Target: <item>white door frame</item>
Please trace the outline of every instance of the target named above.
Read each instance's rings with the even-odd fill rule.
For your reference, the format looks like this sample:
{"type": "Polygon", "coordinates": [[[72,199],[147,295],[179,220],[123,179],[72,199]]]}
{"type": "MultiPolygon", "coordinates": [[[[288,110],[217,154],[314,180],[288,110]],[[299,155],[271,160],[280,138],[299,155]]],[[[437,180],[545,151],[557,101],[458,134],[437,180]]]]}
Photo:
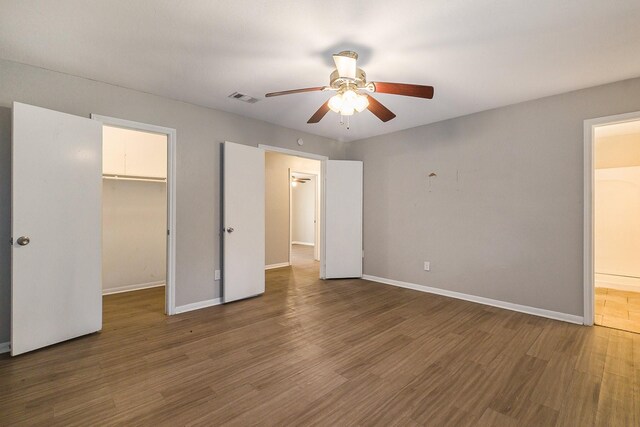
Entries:
{"type": "MultiPolygon", "coordinates": [[[[289,179],[291,183],[291,176],[295,174],[301,174],[315,177],[316,186],[314,196],[314,258],[319,261],[320,255],[318,249],[319,245],[319,231],[320,223],[317,221],[320,216],[320,196],[319,188],[321,188],[319,180],[320,178],[318,172],[314,172],[297,169],[295,170],[289,168],[289,179]]],[[[293,193],[292,186],[289,184],[289,254],[289,263],[291,266],[291,250],[293,242],[292,229],[293,216],[292,205],[292,197],[293,193]]]]}
{"type": "Polygon", "coordinates": [[[602,126],[633,121],[640,120],[640,111],[628,113],[584,120],[584,211],[583,258],[584,306],[584,324],[590,326],[594,324],[594,318],[595,314],[594,305],[594,277],[595,273],[594,268],[594,247],[593,238],[594,232],[593,211],[594,163],[593,152],[595,128],[602,126]]]}
{"type": "MultiPolygon", "coordinates": [[[[273,152],[320,161],[321,163],[321,170],[320,174],[323,182],[320,186],[320,249],[320,278],[325,279],[325,206],[325,187],[324,183],[326,171],[326,162],[329,158],[326,156],[289,149],[262,144],[259,144],[258,147],[266,151],[273,152]]],[[[291,250],[291,245],[289,245],[289,255],[291,250]]],[[[290,255],[289,256],[289,263],[291,262],[290,255]]],[[[291,239],[290,235],[289,242],[291,239]]]]}
{"type": "Polygon", "coordinates": [[[91,118],[101,122],[105,125],[167,135],[167,141],[167,243],[166,273],[165,296],[165,313],[169,315],[175,314],[175,269],[176,247],[176,129],[164,127],[95,114],[91,114],[91,118]]]}

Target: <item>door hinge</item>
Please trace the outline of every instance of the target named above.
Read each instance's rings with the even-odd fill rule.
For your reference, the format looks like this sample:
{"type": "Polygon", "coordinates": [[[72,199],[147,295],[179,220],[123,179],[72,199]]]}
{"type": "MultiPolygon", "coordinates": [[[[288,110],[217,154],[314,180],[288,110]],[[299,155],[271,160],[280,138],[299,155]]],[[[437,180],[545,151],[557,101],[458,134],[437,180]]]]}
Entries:
{"type": "Polygon", "coordinates": [[[10,244],[12,247],[13,243],[13,237],[11,237],[10,240],[10,244]]]}
{"type": "Polygon", "coordinates": [[[171,230],[167,229],[167,235],[170,235],[170,231],[171,230]]]}

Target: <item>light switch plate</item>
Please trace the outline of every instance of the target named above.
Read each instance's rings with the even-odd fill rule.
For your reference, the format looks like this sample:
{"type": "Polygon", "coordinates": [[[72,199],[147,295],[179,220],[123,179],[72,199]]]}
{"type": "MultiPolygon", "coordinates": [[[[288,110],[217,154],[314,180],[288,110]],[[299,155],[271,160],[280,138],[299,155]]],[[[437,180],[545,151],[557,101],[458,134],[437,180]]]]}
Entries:
{"type": "Polygon", "coordinates": [[[215,270],[214,273],[214,280],[220,280],[221,277],[220,270],[215,270]]]}
{"type": "Polygon", "coordinates": [[[424,270],[426,271],[430,271],[430,263],[429,261],[425,261],[424,264],[424,270]]]}

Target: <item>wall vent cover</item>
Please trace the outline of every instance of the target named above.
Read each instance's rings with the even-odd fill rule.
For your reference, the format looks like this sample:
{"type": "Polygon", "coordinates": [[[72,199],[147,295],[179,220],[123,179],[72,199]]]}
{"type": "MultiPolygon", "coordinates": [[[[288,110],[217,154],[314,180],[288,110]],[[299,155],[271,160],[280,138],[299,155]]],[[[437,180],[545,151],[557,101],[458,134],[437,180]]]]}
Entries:
{"type": "Polygon", "coordinates": [[[253,104],[259,101],[259,99],[250,96],[239,92],[235,92],[227,96],[230,98],[239,100],[248,103],[253,104]]]}

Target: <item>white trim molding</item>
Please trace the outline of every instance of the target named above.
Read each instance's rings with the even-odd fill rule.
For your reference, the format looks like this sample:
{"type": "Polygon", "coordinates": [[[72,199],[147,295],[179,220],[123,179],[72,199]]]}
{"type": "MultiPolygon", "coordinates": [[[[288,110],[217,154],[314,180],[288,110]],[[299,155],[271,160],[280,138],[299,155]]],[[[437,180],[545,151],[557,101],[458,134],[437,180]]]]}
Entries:
{"type": "Polygon", "coordinates": [[[179,314],[208,307],[219,305],[222,303],[221,298],[213,298],[215,299],[206,300],[194,303],[184,305],[175,307],[175,314],[179,314]]]}
{"type": "Polygon", "coordinates": [[[583,284],[584,306],[583,312],[584,320],[584,324],[590,326],[594,324],[595,310],[594,283],[595,279],[594,256],[593,190],[594,184],[594,152],[593,148],[595,140],[595,129],[601,126],[640,120],[640,111],[628,113],[584,120],[584,164],[583,193],[584,200],[583,241],[583,284]]]}
{"type": "Polygon", "coordinates": [[[177,133],[176,129],[159,126],[101,115],[95,114],[91,114],[91,118],[107,125],[123,128],[132,129],[167,135],[167,175],[166,179],[167,185],[167,248],[166,271],[165,313],[169,315],[176,314],[175,300],[176,286],[175,268],[176,264],[176,193],[177,189],[176,180],[177,176],[176,169],[177,157],[176,153],[177,137],[177,133]]]}
{"type": "Polygon", "coordinates": [[[306,152],[289,149],[263,144],[258,144],[258,148],[260,148],[266,151],[276,152],[293,156],[302,157],[317,160],[328,160],[327,156],[306,152]]]}
{"type": "Polygon", "coordinates": [[[279,263],[268,265],[265,266],[265,270],[269,270],[278,268],[289,267],[291,264],[289,262],[285,262],[283,263],[279,263]]]}
{"type": "Polygon", "coordinates": [[[363,275],[363,279],[371,281],[399,287],[453,298],[491,306],[518,312],[581,325],[583,324],[583,317],[575,315],[553,311],[496,300],[478,296],[421,285],[368,275],[363,275]]]}
{"type": "Polygon", "coordinates": [[[113,288],[103,289],[102,295],[109,295],[114,294],[134,291],[152,288],[159,287],[165,287],[165,281],[160,281],[158,282],[153,282],[136,284],[121,286],[113,288]]]}
{"type": "Polygon", "coordinates": [[[2,342],[4,343],[0,343],[0,354],[7,353],[11,351],[10,342],[2,342]]]}

